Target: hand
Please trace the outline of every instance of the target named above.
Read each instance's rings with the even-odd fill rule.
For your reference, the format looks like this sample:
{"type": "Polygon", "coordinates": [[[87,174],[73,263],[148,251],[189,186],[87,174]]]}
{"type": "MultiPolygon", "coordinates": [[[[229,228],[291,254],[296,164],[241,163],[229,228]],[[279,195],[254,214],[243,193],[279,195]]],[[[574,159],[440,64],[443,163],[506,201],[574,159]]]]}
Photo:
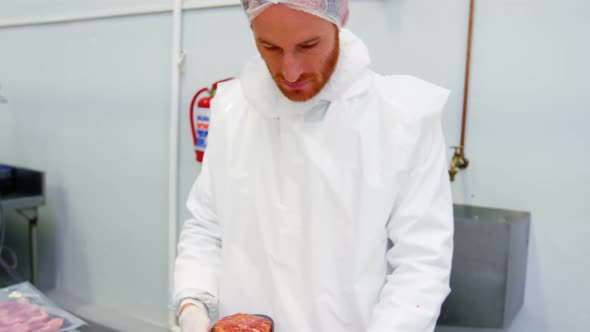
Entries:
{"type": "Polygon", "coordinates": [[[206,312],[202,309],[192,304],[187,304],[187,307],[183,309],[180,315],[179,320],[180,327],[182,332],[209,332],[211,326],[211,322],[206,312]]]}

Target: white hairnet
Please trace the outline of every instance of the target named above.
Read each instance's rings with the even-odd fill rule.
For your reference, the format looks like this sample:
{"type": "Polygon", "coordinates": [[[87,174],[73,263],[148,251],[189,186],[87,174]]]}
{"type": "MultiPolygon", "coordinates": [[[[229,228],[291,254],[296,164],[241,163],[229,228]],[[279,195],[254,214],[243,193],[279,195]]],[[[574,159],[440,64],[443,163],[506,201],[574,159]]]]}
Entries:
{"type": "Polygon", "coordinates": [[[267,8],[274,4],[283,4],[293,8],[299,10],[312,14],[336,24],[338,27],[342,27],[346,25],[349,15],[349,0],[241,0],[244,9],[250,21],[267,8]]]}

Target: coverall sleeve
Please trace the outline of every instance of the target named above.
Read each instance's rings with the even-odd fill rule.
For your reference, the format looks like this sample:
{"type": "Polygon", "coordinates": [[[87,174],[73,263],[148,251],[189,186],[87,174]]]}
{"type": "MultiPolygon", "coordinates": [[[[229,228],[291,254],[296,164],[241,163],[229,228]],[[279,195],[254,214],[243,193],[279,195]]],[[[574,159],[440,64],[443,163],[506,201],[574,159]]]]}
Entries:
{"type": "Polygon", "coordinates": [[[187,202],[187,207],[191,214],[191,218],[184,223],[178,244],[178,253],[175,263],[173,301],[173,309],[178,313],[178,306],[183,299],[193,299],[205,304],[210,317],[216,317],[217,307],[218,276],[220,267],[221,230],[216,212],[211,183],[212,179],[209,167],[209,159],[206,155],[200,173],[189,194],[187,202]]]}
{"type": "Polygon", "coordinates": [[[388,236],[393,245],[388,251],[386,257],[392,271],[387,277],[377,305],[374,310],[369,332],[430,332],[434,330],[442,303],[450,291],[449,286],[453,246],[453,227],[452,200],[446,162],[446,148],[441,126],[441,112],[450,92],[427,82],[413,78],[405,80],[403,86],[414,94],[418,90],[419,101],[406,102],[408,118],[408,132],[412,133],[409,163],[405,178],[386,227],[388,236]]]}

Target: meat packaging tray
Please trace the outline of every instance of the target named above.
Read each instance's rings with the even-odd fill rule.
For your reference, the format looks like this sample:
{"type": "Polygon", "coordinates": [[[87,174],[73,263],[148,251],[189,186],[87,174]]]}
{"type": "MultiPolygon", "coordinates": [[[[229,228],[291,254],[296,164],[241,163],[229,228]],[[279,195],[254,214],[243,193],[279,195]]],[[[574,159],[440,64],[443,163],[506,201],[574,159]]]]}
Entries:
{"type": "Polygon", "coordinates": [[[65,332],[75,330],[86,323],[58,307],[33,286],[28,281],[0,289],[0,332],[65,332]]]}

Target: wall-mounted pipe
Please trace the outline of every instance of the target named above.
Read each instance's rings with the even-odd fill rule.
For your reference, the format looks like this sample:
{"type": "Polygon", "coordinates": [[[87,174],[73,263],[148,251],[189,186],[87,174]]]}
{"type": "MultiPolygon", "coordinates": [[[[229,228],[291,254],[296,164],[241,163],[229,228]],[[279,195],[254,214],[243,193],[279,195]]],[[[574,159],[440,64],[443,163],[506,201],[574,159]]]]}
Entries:
{"type": "Polygon", "coordinates": [[[460,146],[455,146],[451,147],[455,150],[451,163],[449,171],[450,180],[454,181],[456,175],[459,171],[468,167],[469,161],[465,156],[466,125],[468,105],[470,74],[471,53],[472,45],[473,27],[474,7],[474,0],[470,0],[469,19],[468,31],[467,50],[464,87],[463,102],[462,122],[461,131],[461,139],[460,146]]]}
{"type": "MultiPolygon", "coordinates": [[[[173,288],[174,265],[176,254],[177,219],[178,197],[178,156],[179,134],[179,116],[180,86],[180,71],[183,59],[181,46],[182,28],[182,4],[183,0],[175,0],[173,10],[171,68],[171,93],[170,100],[169,143],[168,210],[168,291],[171,292],[173,288]]],[[[169,311],[168,316],[168,325],[171,331],[176,328],[175,312],[169,311]]]]}

